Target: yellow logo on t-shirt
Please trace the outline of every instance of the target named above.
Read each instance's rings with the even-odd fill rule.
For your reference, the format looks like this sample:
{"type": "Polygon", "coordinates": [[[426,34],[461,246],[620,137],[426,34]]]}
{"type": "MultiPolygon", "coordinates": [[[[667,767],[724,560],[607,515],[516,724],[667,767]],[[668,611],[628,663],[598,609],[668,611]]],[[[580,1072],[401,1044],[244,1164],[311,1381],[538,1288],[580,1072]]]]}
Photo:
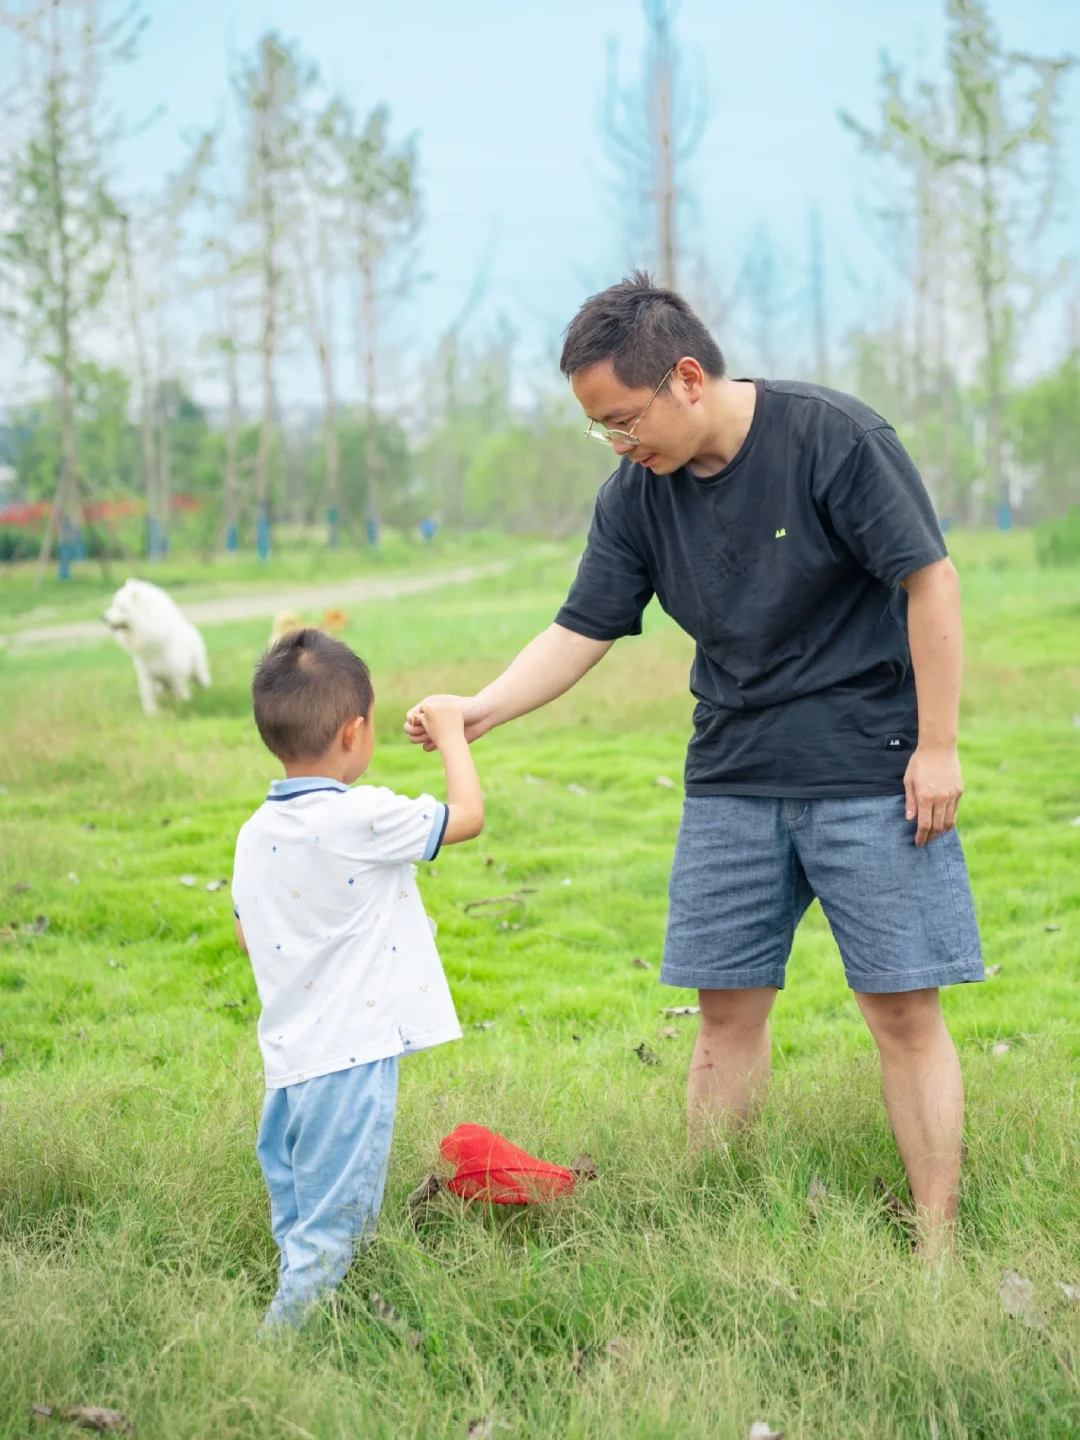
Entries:
{"type": "Polygon", "coordinates": [[[786,537],[786,533],[787,533],[785,528],[780,528],[776,530],[775,538],[779,538],[786,537]]]}

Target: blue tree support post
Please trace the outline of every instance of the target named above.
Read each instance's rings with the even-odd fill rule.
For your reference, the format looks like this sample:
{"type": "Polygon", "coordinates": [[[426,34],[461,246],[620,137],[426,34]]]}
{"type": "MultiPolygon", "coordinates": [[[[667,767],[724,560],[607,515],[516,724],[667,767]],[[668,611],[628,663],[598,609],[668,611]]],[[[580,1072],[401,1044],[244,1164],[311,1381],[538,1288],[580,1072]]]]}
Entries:
{"type": "Polygon", "coordinates": [[[327,522],[328,530],[327,543],[329,549],[336,549],[338,545],[339,533],[339,509],[335,506],[330,506],[327,512],[327,522]]]}
{"type": "Polygon", "coordinates": [[[367,521],[367,536],[369,543],[373,548],[377,548],[379,543],[379,528],[378,521],[373,517],[369,517],[367,521]]]}
{"type": "Polygon", "coordinates": [[[78,530],[66,515],[61,521],[57,557],[57,571],[58,579],[65,581],[70,579],[72,561],[77,557],[78,541],[78,530]]]}
{"type": "Polygon", "coordinates": [[[226,551],[230,553],[236,553],[239,549],[239,535],[238,526],[235,521],[228,523],[226,531],[226,536],[225,541],[226,551]]]}
{"type": "Polygon", "coordinates": [[[257,531],[256,536],[258,557],[264,561],[269,560],[271,553],[271,522],[268,507],[260,504],[257,520],[257,531]]]}

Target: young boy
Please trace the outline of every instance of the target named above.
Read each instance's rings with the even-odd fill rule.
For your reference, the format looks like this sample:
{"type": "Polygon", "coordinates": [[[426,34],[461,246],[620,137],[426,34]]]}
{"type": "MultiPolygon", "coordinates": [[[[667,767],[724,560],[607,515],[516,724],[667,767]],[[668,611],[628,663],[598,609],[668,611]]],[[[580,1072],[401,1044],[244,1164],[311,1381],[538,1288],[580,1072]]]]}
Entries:
{"type": "Polygon", "coordinates": [[[347,646],[311,628],[283,636],[264,656],[253,681],[254,716],[263,742],[283,763],[286,779],[274,781],[266,801],[239,831],[232,891],[239,943],[251,960],[262,1008],[258,1030],[268,1086],[256,1148],[270,1193],[272,1231],[281,1253],[279,1288],[263,1325],[298,1324],[317,1297],[340,1282],[359,1242],[373,1229],[382,1201],[395,1114],[399,1056],[461,1037],[461,1030],[415,879],[415,862],[433,860],[441,847],[477,837],[484,822],[483,797],[457,706],[428,705],[424,723],[444,762],[448,803],[423,795],[415,801],[376,786],[349,787],[368,769],[374,746],[372,682],[367,667],[347,646]]]}

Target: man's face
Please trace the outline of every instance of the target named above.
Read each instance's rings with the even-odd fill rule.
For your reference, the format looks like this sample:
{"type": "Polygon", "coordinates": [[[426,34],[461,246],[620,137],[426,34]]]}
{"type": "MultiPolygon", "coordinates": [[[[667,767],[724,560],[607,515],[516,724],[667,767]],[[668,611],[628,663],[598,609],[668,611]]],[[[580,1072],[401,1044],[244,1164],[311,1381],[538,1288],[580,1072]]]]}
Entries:
{"type": "Polygon", "coordinates": [[[571,384],[576,397],[588,417],[612,429],[634,432],[636,443],[621,439],[613,440],[613,449],[618,456],[629,455],[631,459],[658,474],[670,474],[692,459],[699,445],[700,408],[697,404],[701,391],[694,375],[684,376],[683,367],[689,365],[697,369],[696,362],[681,361],[671,374],[668,384],[654,396],[653,387],[630,388],[618,380],[609,360],[572,375],[571,384]]]}

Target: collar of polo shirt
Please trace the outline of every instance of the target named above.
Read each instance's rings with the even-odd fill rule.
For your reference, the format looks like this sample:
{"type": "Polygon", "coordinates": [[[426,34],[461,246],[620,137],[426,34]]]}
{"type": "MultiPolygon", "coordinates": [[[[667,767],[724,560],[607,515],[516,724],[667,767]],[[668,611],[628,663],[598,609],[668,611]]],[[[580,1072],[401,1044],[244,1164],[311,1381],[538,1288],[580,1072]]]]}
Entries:
{"type": "Polygon", "coordinates": [[[342,792],[347,791],[350,787],[340,781],[328,777],[305,776],[275,780],[272,782],[267,800],[280,800],[292,798],[298,795],[317,791],[330,790],[342,792]]]}

